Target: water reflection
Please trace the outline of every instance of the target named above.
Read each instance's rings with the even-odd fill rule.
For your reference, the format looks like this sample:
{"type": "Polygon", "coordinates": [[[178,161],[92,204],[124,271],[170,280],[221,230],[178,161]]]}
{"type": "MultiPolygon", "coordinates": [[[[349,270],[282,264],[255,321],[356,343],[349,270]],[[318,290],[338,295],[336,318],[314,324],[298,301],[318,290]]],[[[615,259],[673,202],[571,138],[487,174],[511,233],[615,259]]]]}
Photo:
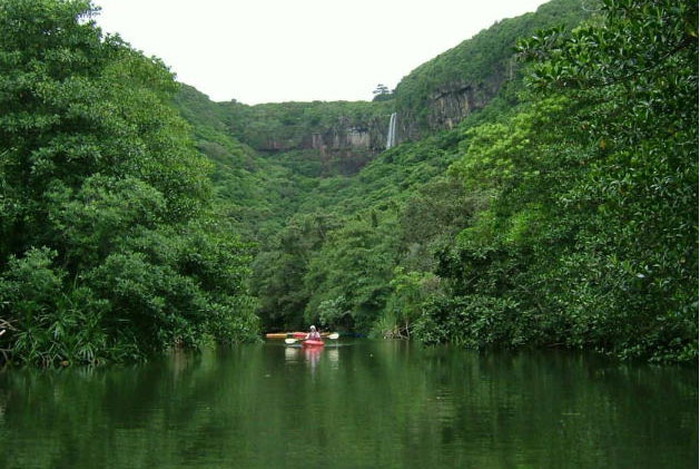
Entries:
{"type": "Polygon", "coordinates": [[[284,351],[285,361],[295,363],[300,361],[301,353],[301,347],[296,347],[288,346],[284,347],[284,351]]]}
{"type": "Polygon", "coordinates": [[[338,369],[339,363],[339,350],[337,346],[332,347],[327,347],[325,351],[325,355],[330,364],[332,369],[338,369]]]}
{"type": "Polygon", "coordinates": [[[176,353],[163,361],[135,367],[48,371],[17,370],[0,373],[0,468],[67,467],[77,468],[116,467],[182,468],[187,467],[321,467],[329,465],[329,454],[333,467],[391,467],[564,468],[672,468],[697,467],[698,450],[697,369],[612,364],[590,356],[553,353],[480,355],[451,349],[422,349],[406,343],[359,341],[314,351],[269,344],[214,350],[199,354],[176,353]]]}
{"type": "Polygon", "coordinates": [[[338,362],[337,348],[334,352],[325,348],[327,347],[303,347],[300,345],[295,344],[284,348],[284,357],[286,362],[291,365],[296,365],[302,362],[308,366],[312,373],[315,373],[322,356],[325,356],[326,359],[332,362],[338,362]]]}
{"type": "Polygon", "coordinates": [[[303,350],[305,359],[310,368],[312,373],[315,372],[320,360],[322,354],[324,350],[323,347],[304,347],[303,350]]]}

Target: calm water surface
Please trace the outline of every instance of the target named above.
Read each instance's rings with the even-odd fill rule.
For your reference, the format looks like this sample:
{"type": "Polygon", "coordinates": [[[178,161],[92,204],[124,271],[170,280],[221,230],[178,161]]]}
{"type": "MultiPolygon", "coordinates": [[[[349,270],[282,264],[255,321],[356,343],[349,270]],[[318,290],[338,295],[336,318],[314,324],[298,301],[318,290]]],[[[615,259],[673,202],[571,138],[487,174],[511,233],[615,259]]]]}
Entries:
{"type": "Polygon", "coordinates": [[[0,468],[221,468],[318,467],[328,468],[441,467],[478,468],[698,468],[698,369],[609,363],[593,356],[558,353],[479,354],[451,349],[427,349],[403,342],[348,341],[315,353],[273,342],[194,354],[178,354],[139,367],[48,371],[15,370],[0,372],[0,468]]]}

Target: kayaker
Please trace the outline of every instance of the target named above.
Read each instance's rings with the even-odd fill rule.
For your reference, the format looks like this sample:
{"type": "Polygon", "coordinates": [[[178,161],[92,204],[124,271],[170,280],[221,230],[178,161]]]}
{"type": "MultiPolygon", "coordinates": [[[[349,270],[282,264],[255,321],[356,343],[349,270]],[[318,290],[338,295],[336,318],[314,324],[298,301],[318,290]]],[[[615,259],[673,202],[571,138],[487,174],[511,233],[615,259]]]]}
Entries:
{"type": "Polygon", "coordinates": [[[306,335],[305,340],[321,340],[321,334],[317,331],[315,326],[311,324],[310,328],[310,332],[306,335]]]}

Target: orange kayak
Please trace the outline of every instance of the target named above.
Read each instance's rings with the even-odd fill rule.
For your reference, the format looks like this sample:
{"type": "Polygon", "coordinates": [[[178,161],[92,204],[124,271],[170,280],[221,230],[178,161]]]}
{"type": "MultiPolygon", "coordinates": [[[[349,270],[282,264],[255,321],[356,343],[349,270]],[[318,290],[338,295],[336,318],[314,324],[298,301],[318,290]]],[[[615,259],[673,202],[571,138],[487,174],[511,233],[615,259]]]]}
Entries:
{"type": "Polygon", "coordinates": [[[275,339],[296,338],[304,338],[306,335],[306,333],[300,332],[284,332],[280,333],[268,333],[264,335],[268,339],[275,339]]]}

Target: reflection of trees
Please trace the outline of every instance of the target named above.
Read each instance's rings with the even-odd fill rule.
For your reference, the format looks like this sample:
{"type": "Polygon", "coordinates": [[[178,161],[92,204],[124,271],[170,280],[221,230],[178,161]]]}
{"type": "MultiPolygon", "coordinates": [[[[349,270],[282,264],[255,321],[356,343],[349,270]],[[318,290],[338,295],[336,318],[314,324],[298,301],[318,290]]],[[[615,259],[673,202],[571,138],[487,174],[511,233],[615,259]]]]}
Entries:
{"type": "Polygon", "coordinates": [[[33,372],[16,370],[0,374],[0,436],[3,442],[0,467],[190,467],[198,465],[230,467],[325,465],[331,453],[334,467],[456,467],[504,468],[509,467],[643,467],[664,462],[663,457],[693,458],[693,445],[683,451],[683,441],[697,440],[696,376],[692,370],[610,365],[581,356],[550,354],[476,354],[446,349],[419,349],[402,342],[362,342],[357,345],[324,350],[317,357],[312,380],[304,350],[298,349],[298,360],[287,360],[287,348],[258,345],[196,354],[177,354],[162,362],[132,368],[33,372]],[[640,446],[639,438],[650,438],[651,444],[640,446]],[[659,452],[655,442],[666,446],[659,452]]]}

